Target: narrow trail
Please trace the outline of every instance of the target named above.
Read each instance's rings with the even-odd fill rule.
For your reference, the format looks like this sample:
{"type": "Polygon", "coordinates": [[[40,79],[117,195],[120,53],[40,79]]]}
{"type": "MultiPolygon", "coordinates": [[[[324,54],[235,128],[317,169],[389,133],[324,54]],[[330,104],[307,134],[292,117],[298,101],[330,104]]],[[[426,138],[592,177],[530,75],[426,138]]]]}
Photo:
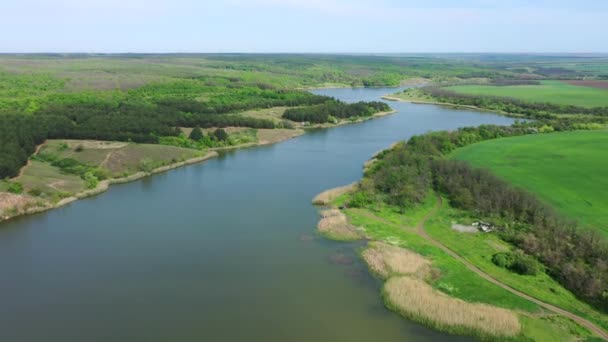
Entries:
{"type": "Polygon", "coordinates": [[[418,234],[463,264],[468,268],[483,278],[492,283],[520,297],[530,301],[548,310],[569,318],[585,327],[597,335],[608,341],[608,333],[593,323],[584,318],[558,307],[532,297],[509,286],[492,277],[466,260],[458,254],[430,236],[425,230],[424,227],[425,223],[437,213],[442,206],[442,200],[439,196],[436,204],[432,210],[421,220],[417,227],[418,234]]]}
{"type": "MultiPolygon", "coordinates": [[[[15,181],[24,174],[24,173],[26,169],[31,163],[31,159],[29,157],[25,165],[22,167],[21,168],[17,176],[16,176],[11,180],[15,181]]],[[[34,153],[31,155],[35,156],[38,155],[38,154],[43,146],[46,142],[45,140],[44,142],[37,146],[34,153]]]]}

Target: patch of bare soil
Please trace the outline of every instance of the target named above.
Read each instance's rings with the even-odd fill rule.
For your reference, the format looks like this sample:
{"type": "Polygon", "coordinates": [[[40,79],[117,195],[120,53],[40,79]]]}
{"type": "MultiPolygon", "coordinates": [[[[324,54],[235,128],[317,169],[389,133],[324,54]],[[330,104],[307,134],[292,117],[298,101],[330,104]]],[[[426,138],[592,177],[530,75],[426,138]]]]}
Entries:
{"type": "Polygon", "coordinates": [[[454,223],[452,223],[451,228],[459,232],[466,233],[477,233],[478,231],[479,230],[475,227],[471,225],[465,225],[454,223]]]}
{"type": "Polygon", "coordinates": [[[567,83],[572,85],[588,87],[604,89],[608,89],[608,81],[606,80],[572,80],[570,81],[564,81],[567,83]]]}

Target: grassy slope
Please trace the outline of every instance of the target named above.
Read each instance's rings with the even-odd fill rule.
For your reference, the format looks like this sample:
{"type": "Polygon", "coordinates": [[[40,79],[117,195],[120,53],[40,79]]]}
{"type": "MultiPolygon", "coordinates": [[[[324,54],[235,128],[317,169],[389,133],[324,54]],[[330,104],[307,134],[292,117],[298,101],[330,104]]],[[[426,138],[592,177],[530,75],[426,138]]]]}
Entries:
{"type": "MultiPolygon", "coordinates": [[[[485,280],[471,271],[462,264],[431,244],[416,233],[416,226],[434,205],[434,199],[431,195],[426,203],[402,214],[389,207],[380,207],[372,209],[349,209],[344,211],[353,225],[364,228],[370,239],[388,242],[408,249],[420,254],[432,261],[432,266],[440,270],[440,277],[431,281],[431,285],[443,292],[466,301],[484,303],[514,310],[519,313],[522,324],[522,338],[530,338],[537,341],[572,341],[580,338],[585,339],[590,333],[570,320],[553,315],[545,315],[544,311],[534,304],[511,293],[485,280]]],[[[454,242],[454,250],[469,249],[470,261],[485,270],[486,263],[478,261],[485,259],[484,255],[494,250],[508,249],[510,247],[491,235],[478,235],[462,234],[454,239],[449,227],[444,221],[448,217],[449,209],[443,209],[438,217],[429,222],[432,235],[445,234],[447,242],[454,242]],[[479,247],[479,238],[488,240],[482,241],[479,247]],[[482,251],[476,254],[478,247],[482,251]],[[463,243],[459,243],[461,236],[463,243]]],[[[571,294],[547,276],[538,276],[541,283],[548,283],[566,300],[573,300],[573,306],[578,307],[589,316],[596,316],[596,322],[603,319],[586,305],[573,298],[571,294]]],[[[348,200],[348,194],[334,200],[333,205],[340,205],[348,200]]],[[[522,277],[508,272],[508,274],[495,274],[499,279],[515,277],[522,277]]],[[[548,286],[537,291],[551,293],[548,286]]],[[[532,282],[533,286],[537,286],[539,282],[532,282]]]]}
{"type": "Polygon", "coordinates": [[[471,162],[474,166],[487,168],[504,179],[516,185],[535,193],[542,199],[553,205],[557,210],[589,227],[595,227],[608,236],[608,199],[605,195],[608,191],[608,179],[605,175],[608,168],[608,131],[583,131],[524,136],[492,140],[475,144],[456,150],[451,157],[471,162]]]}
{"type": "Polygon", "coordinates": [[[566,105],[572,105],[584,107],[589,107],[608,106],[608,90],[586,87],[570,85],[566,83],[558,81],[542,81],[541,85],[494,86],[486,85],[465,85],[448,87],[445,89],[466,94],[492,96],[513,97],[524,101],[535,102],[547,102],[566,105]]]}
{"type": "Polygon", "coordinates": [[[469,224],[476,219],[459,210],[451,208],[446,203],[437,216],[431,219],[425,227],[428,234],[488,274],[513,288],[546,302],[552,304],[589,319],[608,330],[608,316],[599,312],[576,298],[571,292],[564,288],[556,281],[543,272],[534,276],[520,275],[496,266],[491,260],[495,253],[511,250],[512,246],[502,240],[494,234],[470,233],[460,233],[451,228],[451,224],[455,222],[465,224],[469,224]]]}
{"type": "MultiPolygon", "coordinates": [[[[119,142],[101,142],[85,140],[48,140],[41,149],[41,153],[52,154],[62,158],[73,158],[82,163],[105,170],[110,177],[121,177],[129,175],[147,168],[155,168],[203,155],[206,152],[176,147],[159,145],[125,143],[119,142]],[[84,146],[83,152],[75,152],[76,146],[84,146]]],[[[33,160],[24,168],[23,174],[15,180],[23,185],[25,192],[35,189],[43,191],[42,197],[53,202],[59,199],[56,195],[60,194],[64,196],[78,193],[85,190],[85,183],[79,176],[64,173],[58,168],[47,162],[33,160]]]]}

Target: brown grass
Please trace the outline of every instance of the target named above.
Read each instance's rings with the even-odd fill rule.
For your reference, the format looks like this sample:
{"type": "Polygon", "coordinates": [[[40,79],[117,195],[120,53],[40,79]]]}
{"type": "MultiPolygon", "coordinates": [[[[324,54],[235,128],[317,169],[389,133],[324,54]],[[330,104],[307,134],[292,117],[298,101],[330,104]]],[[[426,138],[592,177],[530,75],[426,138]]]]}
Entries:
{"type": "Polygon", "coordinates": [[[257,131],[258,143],[262,145],[268,144],[272,144],[287,140],[303,134],[305,132],[300,129],[258,129],[257,131]]]}
{"type": "Polygon", "coordinates": [[[273,107],[269,108],[257,110],[253,110],[245,111],[238,114],[240,115],[260,119],[264,119],[271,120],[276,123],[283,121],[282,116],[283,114],[288,107],[273,107]]]}
{"type": "Polygon", "coordinates": [[[12,210],[21,211],[25,208],[33,204],[35,201],[31,196],[15,194],[11,193],[4,192],[0,192],[0,219],[4,218],[5,214],[8,210],[12,210]]]}
{"type": "Polygon", "coordinates": [[[430,269],[430,262],[420,255],[403,248],[401,248],[382,242],[371,242],[366,250],[362,253],[362,257],[374,273],[385,279],[394,275],[415,275],[421,278],[425,278],[430,269]]]}
{"type": "Polygon", "coordinates": [[[333,200],[342,195],[349,192],[353,191],[355,188],[357,183],[351,183],[351,184],[327,190],[319,194],[313,198],[312,203],[315,205],[329,205],[333,200]]]}
{"type": "Polygon", "coordinates": [[[345,215],[340,210],[334,209],[330,209],[321,211],[321,219],[318,224],[317,228],[319,232],[332,239],[348,241],[361,239],[363,236],[356,228],[348,223],[345,215]]]}
{"type": "Polygon", "coordinates": [[[608,89],[608,81],[606,80],[572,80],[570,81],[565,81],[565,83],[572,85],[588,87],[604,89],[608,89]]]}
{"type": "Polygon", "coordinates": [[[491,306],[486,304],[470,303],[451,297],[434,289],[422,280],[406,276],[389,278],[384,287],[384,292],[389,305],[402,314],[413,319],[429,323],[443,330],[452,331],[460,329],[464,332],[469,331],[475,334],[499,336],[515,336],[522,330],[517,315],[508,310],[491,306]]]}

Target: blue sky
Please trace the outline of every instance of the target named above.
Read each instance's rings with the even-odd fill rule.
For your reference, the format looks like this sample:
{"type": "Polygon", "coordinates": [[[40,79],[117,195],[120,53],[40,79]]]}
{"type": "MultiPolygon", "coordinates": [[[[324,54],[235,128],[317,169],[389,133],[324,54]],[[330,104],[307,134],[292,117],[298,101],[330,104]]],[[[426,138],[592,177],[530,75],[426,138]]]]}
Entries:
{"type": "Polygon", "coordinates": [[[461,1],[433,0],[421,1],[399,0],[218,0],[7,0],[0,7],[0,52],[350,52],[373,53],[426,52],[608,52],[608,0],[521,0],[509,1],[487,0],[465,0],[461,1]]]}

